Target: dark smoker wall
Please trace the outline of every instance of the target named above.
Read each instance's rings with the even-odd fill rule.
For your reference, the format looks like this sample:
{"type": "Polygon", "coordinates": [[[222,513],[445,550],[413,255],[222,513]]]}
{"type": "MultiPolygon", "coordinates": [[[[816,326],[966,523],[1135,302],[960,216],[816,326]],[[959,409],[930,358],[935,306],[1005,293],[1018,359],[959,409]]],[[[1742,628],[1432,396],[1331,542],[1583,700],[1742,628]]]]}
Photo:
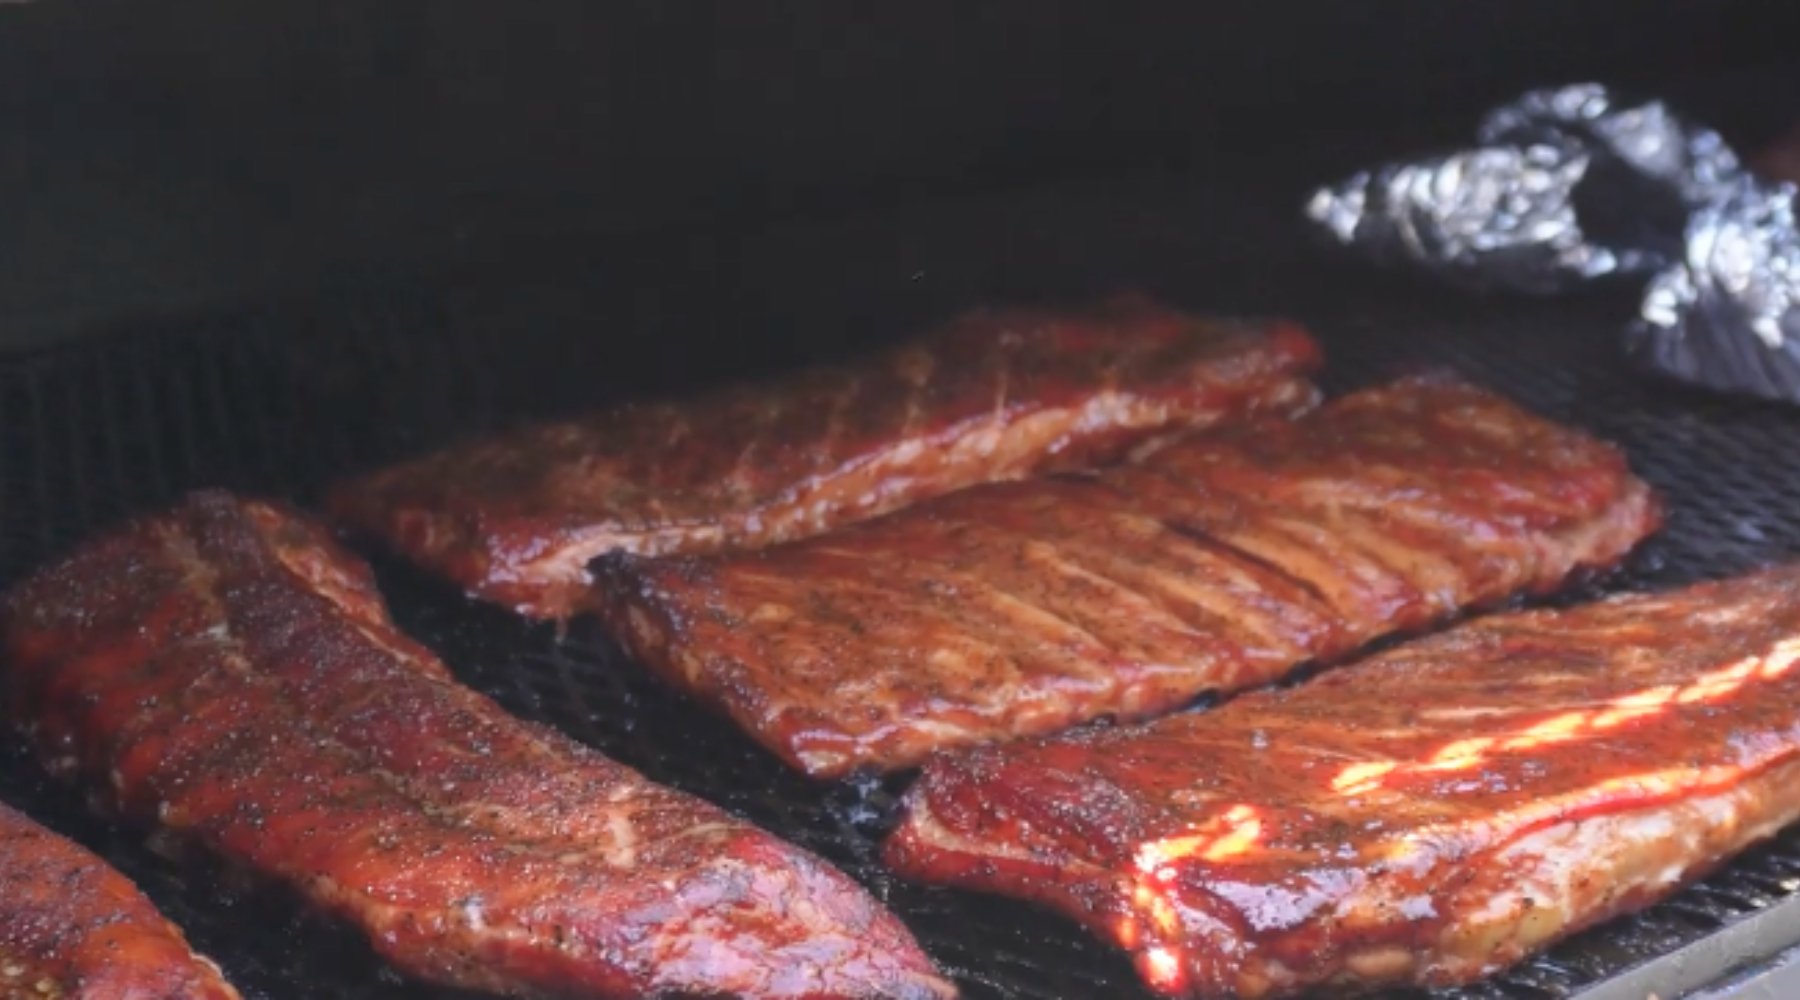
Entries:
{"type": "MultiPolygon", "coordinates": [[[[1660,92],[1792,60],[1794,32],[1770,28],[1783,3],[1631,2],[1082,3],[1059,0],[900,4],[405,0],[192,0],[95,3],[40,0],[0,8],[0,340],[102,326],[137,315],[452,265],[475,265],[572,241],[601,245],[673,232],[744,229],[799,215],[827,219],[923,199],[1154,170],[1182,172],[1198,185],[1338,169],[1390,146],[1398,121],[1404,135],[1453,138],[1482,105],[1528,85],[1597,76],[1660,92]]],[[[1716,87],[1694,93],[1743,134],[1761,135],[1800,100],[1744,100],[1716,87]]]]}

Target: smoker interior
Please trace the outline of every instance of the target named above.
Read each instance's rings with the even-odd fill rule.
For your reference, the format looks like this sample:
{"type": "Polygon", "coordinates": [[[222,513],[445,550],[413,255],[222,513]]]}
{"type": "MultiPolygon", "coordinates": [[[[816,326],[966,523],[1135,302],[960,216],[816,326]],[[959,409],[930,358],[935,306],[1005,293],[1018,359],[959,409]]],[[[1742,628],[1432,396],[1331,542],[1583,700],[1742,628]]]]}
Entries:
{"type": "MultiPolygon", "coordinates": [[[[1636,374],[1619,356],[1619,330],[1633,307],[1630,289],[1602,289],[1555,301],[1469,296],[1361,269],[1307,249],[1292,225],[1297,190],[1269,199],[1263,216],[1175,175],[1145,174],[1124,182],[1084,183],[829,224],[798,224],[731,241],[671,241],[612,255],[566,249],[497,269],[363,285],[260,305],[129,324],[100,339],[0,360],[0,582],[8,582],[91,531],[199,486],[217,485],[309,502],[330,479],[476,431],[633,395],[664,393],[865,347],[984,298],[1062,299],[1139,286],[1190,308],[1293,314],[1313,327],[1328,349],[1327,386],[1335,392],[1413,368],[1448,365],[1545,413],[1618,441],[1671,504],[1670,525],[1621,571],[1574,596],[1720,576],[1800,552],[1800,411],[1687,391],[1636,374]],[[683,331],[708,330],[704,352],[683,331]],[[1229,242],[1242,256],[1198,249],[1229,242]]],[[[471,602],[375,553],[382,584],[401,625],[443,655],[461,677],[523,717],[547,721],[657,779],[706,797],[843,865],[897,911],[971,998],[1144,997],[1125,960],[1067,922],[1020,903],[906,884],[883,872],[875,852],[905,778],[817,785],[790,773],[719,719],[657,686],[589,623],[561,635],[471,602]]],[[[47,785],[17,746],[0,768],[0,797],[94,848],[137,880],[250,995],[274,1000],[447,996],[387,972],[353,934],[308,915],[283,893],[150,844],[142,833],[94,817],[78,791],[47,785]]],[[[1794,830],[1654,910],[1595,929],[1492,981],[1444,996],[1522,999],[1643,995],[1800,942],[1800,830],[1794,830]]]]}

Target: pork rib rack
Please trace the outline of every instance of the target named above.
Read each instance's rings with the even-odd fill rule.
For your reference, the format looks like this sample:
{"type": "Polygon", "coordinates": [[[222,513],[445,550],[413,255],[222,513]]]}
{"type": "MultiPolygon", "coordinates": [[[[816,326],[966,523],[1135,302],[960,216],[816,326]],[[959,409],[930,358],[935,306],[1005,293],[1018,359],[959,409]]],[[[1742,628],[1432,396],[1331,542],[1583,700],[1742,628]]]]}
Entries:
{"type": "Polygon", "coordinates": [[[1314,403],[1317,394],[1305,377],[1320,361],[1316,344],[1293,325],[1197,319],[1132,295],[1082,310],[990,309],[970,313],[914,343],[859,362],[731,388],[701,398],[622,407],[570,422],[536,426],[442,451],[342,486],[330,498],[332,512],[477,595],[536,617],[567,618],[586,594],[589,561],[613,549],[642,554],[695,553],[763,545],[810,535],[976,483],[1017,478],[1035,471],[1105,462],[1179,432],[1262,411],[1292,412],[1314,403]]]}
{"type": "Polygon", "coordinates": [[[1091,730],[1057,739],[987,748],[930,763],[908,796],[909,815],[885,848],[891,865],[911,876],[1037,900],[1072,916],[1132,954],[1144,979],[1170,996],[1264,998],[1318,986],[1458,985],[1492,973],[1577,930],[1652,902],[1800,817],[1800,565],[1665,594],[1616,598],[1582,608],[1497,614],[1388,651],[1289,689],[1249,694],[1213,711],[1169,717],[1146,726],[1091,730]]]}
{"type": "Polygon", "coordinates": [[[396,968],[427,980],[524,996],[642,997],[673,993],[754,997],[945,997],[951,993],[897,919],[845,876],[809,854],[690,796],[668,789],[548,729],[522,723],[454,679],[440,661],[393,627],[367,570],[312,522],[272,505],[201,493],[170,513],[138,520],[22,583],[5,604],[7,703],[54,771],[82,775],[127,815],[159,824],[280,883],[357,927],[396,968]]]}
{"type": "Polygon", "coordinates": [[[0,803],[0,997],[27,1000],[237,1000],[238,995],[211,961],[193,952],[185,938],[127,878],[86,849],[42,827],[25,816],[0,803]]]}
{"type": "Polygon", "coordinates": [[[638,656],[673,682],[726,711],[748,732],[795,767],[819,776],[916,764],[934,751],[1055,731],[1099,717],[1142,718],[1177,708],[1205,691],[1230,692],[1272,681],[1303,662],[1336,660],[1384,634],[1422,628],[1467,608],[1557,587],[1575,570],[1614,563],[1659,523],[1656,502],[1616,449],[1453,379],[1418,377],[1346,396],[1297,421],[1270,417],[1196,436],[1093,476],[1046,478],[972,488],[822,537],[754,552],[708,558],[650,559],[617,554],[600,561],[602,613],[638,656]]]}

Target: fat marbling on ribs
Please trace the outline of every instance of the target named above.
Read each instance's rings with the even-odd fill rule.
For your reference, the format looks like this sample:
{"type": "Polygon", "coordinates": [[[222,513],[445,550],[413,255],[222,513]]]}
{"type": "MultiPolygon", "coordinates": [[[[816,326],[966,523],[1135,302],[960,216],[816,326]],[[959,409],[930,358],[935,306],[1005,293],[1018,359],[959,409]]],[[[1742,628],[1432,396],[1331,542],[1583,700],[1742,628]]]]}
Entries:
{"type": "Polygon", "coordinates": [[[0,997],[9,1000],[237,1000],[238,995],[211,961],[193,951],[184,936],[126,877],[91,852],[0,803],[0,997]]]}
{"type": "Polygon", "coordinates": [[[271,504],[210,492],[98,538],[18,586],[4,602],[6,706],[54,771],[82,776],[127,816],[159,824],[251,870],[287,884],[311,902],[356,926],[395,967],[426,980],[523,996],[643,997],[669,993],[780,998],[939,998],[953,995],[901,923],[855,883],[819,859],[707,803],[655,783],[551,729],[522,722],[455,680],[442,662],[392,624],[366,566],[336,545],[316,523],[271,504]]]}
{"type": "Polygon", "coordinates": [[[1131,953],[1143,978],[1164,994],[1202,998],[1264,998],[1325,984],[1365,988],[1466,983],[1502,969],[1567,934],[1652,902],[1800,817],[1800,564],[1665,594],[1618,597],[1581,608],[1497,614],[1388,651],[1286,690],[1252,693],[1214,710],[935,759],[908,795],[908,816],[886,846],[887,860],[904,875],[1041,901],[1131,953]]]}
{"type": "Polygon", "coordinates": [[[973,484],[1104,462],[1178,432],[1258,412],[1294,412],[1317,400],[1307,376],[1320,362],[1314,341],[1291,323],[1201,319],[1131,295],[1077,310],[1011,308],[975,310],[913,343],[864,360],[725,389],[697,398],[621,406],[583,419],[536,426],[453,447],[341,486],[330,498],[331,511],[476,595],[536,617],[564,618],[576,610],[590,584],[589,561],[613,549],[642,554],[696,553],[764,545],[814,534],[973,484]]]}
{"type": "Polygon", "coordinates": [[[1296,421],[1269,417],[1194,436],[1141,460],[1082,477],[1055,477],[976,487],[817,538],[753,552],[706,558],[649,559],[619,554],[600,560],[599,610],[637,655],[674,683],[728,712],[746,731],[794,766],[818,777],[916,764],[934,751],[1055,731],[1099,717],[1142,718],[1177,708],[1204,692],[1229,692],[1272,681],[1304,662],[1335,660],[1388,633],[1422,628],[1465,609],[1556,587],[1579,568],[1611,565],[1657,526],[1657,504],[1617,449],[1449,377],[1415,377],[1345,396],[1296,421]]]}

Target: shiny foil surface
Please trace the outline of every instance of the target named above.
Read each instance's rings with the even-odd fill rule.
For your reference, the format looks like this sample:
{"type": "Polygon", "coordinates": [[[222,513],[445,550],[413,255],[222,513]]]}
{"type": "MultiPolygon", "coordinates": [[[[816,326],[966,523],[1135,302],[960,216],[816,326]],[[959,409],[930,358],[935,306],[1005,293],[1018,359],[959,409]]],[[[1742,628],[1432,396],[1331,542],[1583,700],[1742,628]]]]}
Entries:
{"type": "Polygon", "coordinates": [[[1466,287],[1552,295],[1607,276],[1647,276],[1646,293],[1626,338],[1631,355],[1656,372],[1709,388],[1800,402],[1800,232],[1795,226],[1794,187],[1753,176],[1719,133],[1683,118],[1660,101],[1626,102],[1600,84],[1584,83],[1529,92],[1484,116],[1471,147],[1375,166],[1315,192],[1306,213],[1327,239],[1380,262],[1410,266],[1466,287]]]}

